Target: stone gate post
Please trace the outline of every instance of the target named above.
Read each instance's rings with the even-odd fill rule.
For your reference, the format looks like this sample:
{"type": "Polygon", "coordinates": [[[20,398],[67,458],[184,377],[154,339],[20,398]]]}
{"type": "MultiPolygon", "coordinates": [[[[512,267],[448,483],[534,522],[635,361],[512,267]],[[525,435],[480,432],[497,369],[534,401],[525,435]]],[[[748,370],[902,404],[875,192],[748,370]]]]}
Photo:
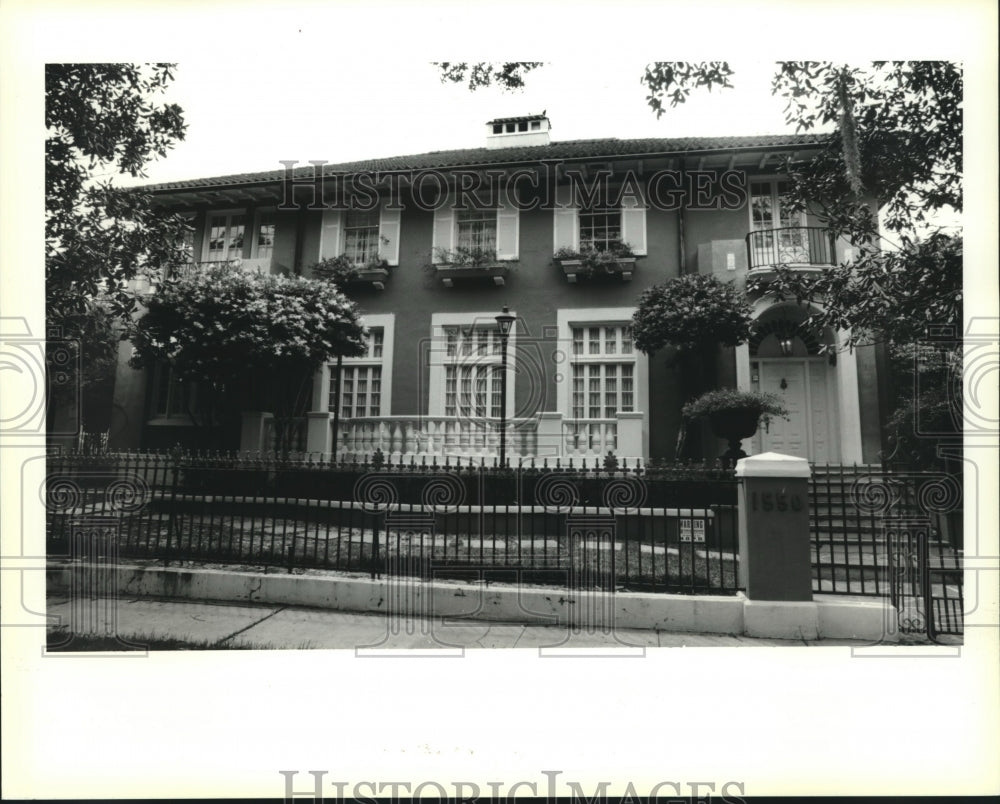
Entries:
{"type": "Polygon", "coordinates": [[[738,460],[735,473],[741,481],[739,493],[740,580],[745,590],[744,619],[746,633],[751,636],[816,639],[818,635],[818,611],[812,595],[808,486],[811,470],[807,460],[777,453],[766,453],[738,460]]]}

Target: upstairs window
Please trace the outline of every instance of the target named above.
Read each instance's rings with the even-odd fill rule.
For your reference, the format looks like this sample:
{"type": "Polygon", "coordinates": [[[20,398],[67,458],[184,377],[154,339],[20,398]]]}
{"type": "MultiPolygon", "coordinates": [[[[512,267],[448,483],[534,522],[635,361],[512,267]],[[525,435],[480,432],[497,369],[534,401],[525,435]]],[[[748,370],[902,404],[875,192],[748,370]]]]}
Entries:
{"type": "Polygon", "coordinates": [[[432,234],[432,263],[446,263],[463,256],[475,255],[488,260],[510,261],[519,259],[519,209],[502,197],[498,206],[485,206],[491,202],[483,198],[481,207],[469,209],[454,209],[453,198],[435,210],[432,234]]]}
{"type": "Polygon", "coordinates": [[[596,205],[589,208],[581,209],[579,215],[580,247],[581,251],[606,251],[614,244],[622,241],[622,218],[620,209],[596,205]]]}
{"type": "Polygon", "coordinates": [[[366,264],[377,259],[379,255],[379,211],[361,211],[349,210],[345,216],[344,240],[345,246],[344,252],[348,258],[357,264],[366,264]]]}
{"type": "Polygon", "coordinates": [[[457,247],[480,253],[496,251],[497,216],[497,209],[480,209],[460,210],[456,212],[457,224],[457,247]]]}
{"type": "Polygon", "coordinates": [[[243,258],[243,252],[246,223],[246,216],[242,213],[210,213],[208,217],[205,259],[210,262],[235,260],[243,258]]]}
{"type": "Polygon", "coordinates": [[[401,210],[384,207],[373,210],[324,210],[322,218],[319,253],[320,259],[330,259],[343,256],[358,265],[367,265],[381,259],[391,266],[399,265],[399,239],[401,224],[401,210]]]}
{"type": "Polygon", "coordinates": [[[276,217],[273,211],[260,212],[258,220],[258,229],[256,239],[256,251],[255,256],[258,258],[268,259],[273,256],[276,227],[276,217]]]}
{"type": "Polygon", "coordinates": [[[751,243],[754,266],[789,263],[810,263],[810,245],[805,227],[806,221],[804,212],[795,210],[789,184],[785,180],[751,181],[751,243]]]}
{"type": "Polygon", "coordinates": [[[635,193],[608,188],[607,197],[602,192],[592,199],[581,198],[582,193],[575,193],[572,184],[563,184],[556,187],[556,205],[553,211],[553,254],[562,250],[586,252],[591,251],[602,252],[612,250],[616,244],[626,243],[636,256],[646,255],[646,203],[635,193]]]}

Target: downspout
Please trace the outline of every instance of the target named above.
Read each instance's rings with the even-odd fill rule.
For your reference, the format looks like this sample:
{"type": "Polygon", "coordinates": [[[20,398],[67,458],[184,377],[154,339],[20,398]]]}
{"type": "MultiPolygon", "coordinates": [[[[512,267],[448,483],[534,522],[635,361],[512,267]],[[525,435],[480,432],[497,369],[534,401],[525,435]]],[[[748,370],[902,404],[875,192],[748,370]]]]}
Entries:
{"type": "Polygon", "coordinates": [[[685,160],[681,159],[680,164],[681,168],[680,173],[680,185],[682,189],[681,203],[678,209],[678,238],[679,274],[682,275],[686,273],[685,215],[686,197],[686,183],[685,160]]]}
{"type": "Polygon", "coordinates": [[[293,268],[294,275],[302,275],[302,269],[303,241],[304,240],[306,217],[306,210],[300,207],[297,213],[296,222],[296,229],[293,268]]]}

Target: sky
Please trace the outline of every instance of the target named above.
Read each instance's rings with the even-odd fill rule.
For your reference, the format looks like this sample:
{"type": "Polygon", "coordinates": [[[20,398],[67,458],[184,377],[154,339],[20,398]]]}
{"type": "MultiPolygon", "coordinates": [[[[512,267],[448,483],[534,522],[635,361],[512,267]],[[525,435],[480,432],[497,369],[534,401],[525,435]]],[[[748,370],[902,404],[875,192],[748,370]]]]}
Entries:
{"type": "Polygon", "coordinates": [[[366,64],[362,74],[327,56],[308,50],[248,75],[248,63],[195,55],[178,63],[175,80],[163,97],[182,106],[188,126],[185,138],[164,158],[147,166],[148,181],[157,182],[281,168],[280,160],[325,160],[333,162],[484,146],[487,120],[546,111],[552,123],[552,141],[611,137],[626,138],[780,133],[791,130],[782,117],[783,102],[769,93],[775,63],[767,61],[733,61],[735,89],[696,91],[683,106],[668,108],[659,120],[649,107],[641,80],[646,62],[639,58],[608,61],[576,57],[554,60],[528,74],[524,89],[506,92],[494,87],[470,92],[464,84],[442,84],[436,66],[418,58],[378,59],[366,64]]]}

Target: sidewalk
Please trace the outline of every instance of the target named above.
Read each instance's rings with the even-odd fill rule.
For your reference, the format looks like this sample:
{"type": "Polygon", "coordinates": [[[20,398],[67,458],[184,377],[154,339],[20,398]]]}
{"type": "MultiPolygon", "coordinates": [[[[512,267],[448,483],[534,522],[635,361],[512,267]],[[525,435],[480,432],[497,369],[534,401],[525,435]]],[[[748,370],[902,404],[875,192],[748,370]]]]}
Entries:
{"type": "MultiPolygon", "coordinates": [[[[640,648],[673,647],[862,646],[869,641],[828,639],[811,641],[752,638],[744,636],[621,629],[608,633],[597,630],[571,631],[568,626],[546,626],[464,620],[406,619],[372,613],[357,613],[290,606],[195,602],[145,597],[118,600],[112,608],[116,624],[106,631],[132,643],[132,650],[146,642],[150,649],[216,649],[239,648],[270,649],[331,649],[437,651],[463,649],[570,649],[593,648],[634,652],[640,648]],[[164,640],[185,643],[166,646],[155,644],[164,640]]],[[[82,611],[64,596],[48,597],[50,647],[67,651],[88,649],[86,640],[69,640],[73,622],[92,621],[91,612],[82,611]],[[54,643],[67,641],[60,649],[54,643]]]]}

